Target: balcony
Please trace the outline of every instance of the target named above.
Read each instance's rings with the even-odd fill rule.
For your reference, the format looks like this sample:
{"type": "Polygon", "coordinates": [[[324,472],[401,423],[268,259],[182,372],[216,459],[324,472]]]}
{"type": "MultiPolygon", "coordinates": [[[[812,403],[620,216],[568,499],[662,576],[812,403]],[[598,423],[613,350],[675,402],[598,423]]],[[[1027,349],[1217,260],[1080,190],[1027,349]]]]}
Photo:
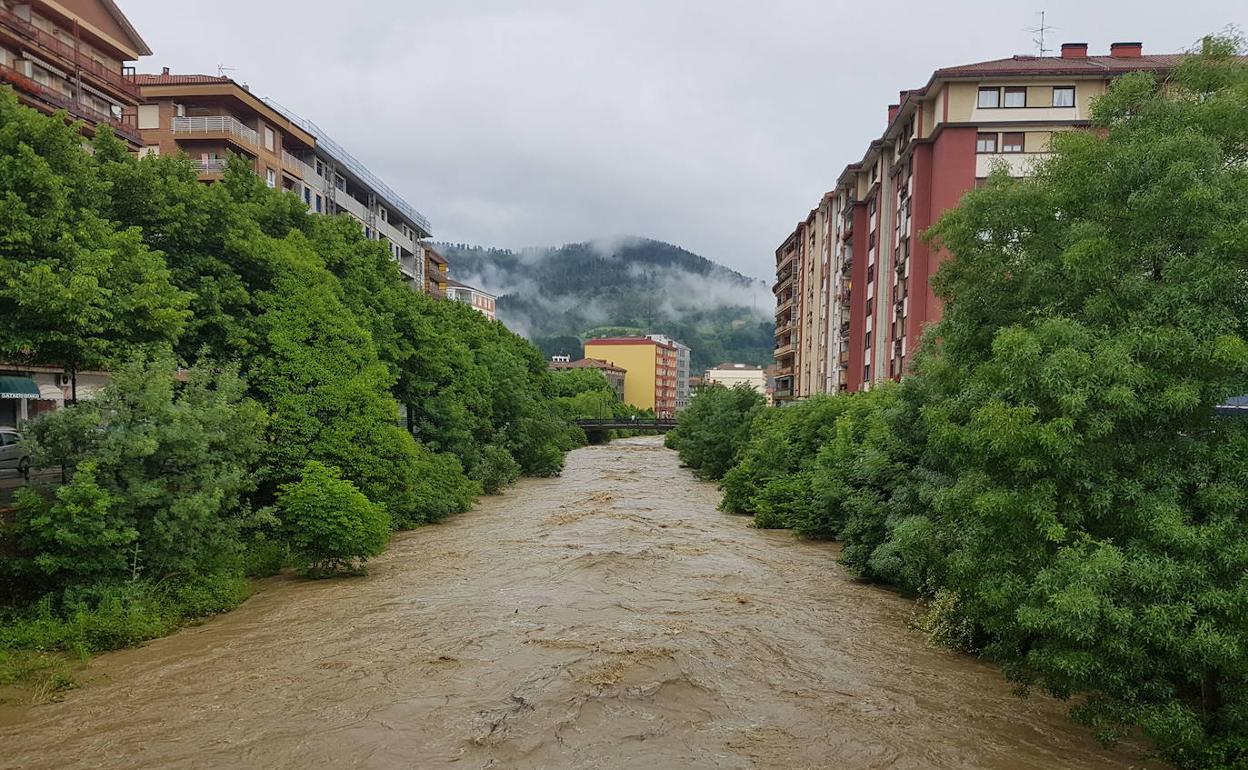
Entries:
{"type": "Polygon", "coordinates": [[[795,351],[795,345],[791,342],[778,346],[774,350],[774,357],[777,359],[793,354],[795,351]]]}
{"type": "Polygon", "coordinates": [[[788,296],[788,297],[777,301],[778,303],[775,314],[779,315],[793,307],[794,303],[794,296],[788,296]]]}
{"type": "Polygon", "coordinates": [[[7,82],[17,90],[34,97],[56,109],[64,109],[72,118],[84,120],[92,126],[104,124],[109,125],[116,134],[136,145],[142,145],[142,140],[135,123],[135,116],[131,115],[118,118],[100,111],[94,107],[81,101],[77,101],[39,83],[15,69],[0,64],[0,82],[7,82]]]}
{"type": "Polygon", "coordinates": [[[192,161],[201,175],[208,174],[223,174],[228,164],[227,159],[221,158],[202,158],[192,161]]]}
{"type": "Polygon", "coordinates": [[[281,155],[283,165],[291,173],[302,180],[315,176],[311,171],[308,165],[288,151],[282,148],[281,155]]]}
{"type": "Polygon", "coordinates": [[[206,138],[213,136],[223,136],[232,138],[249,147],[258,149],[260,144],[257,132],[242,123],[232,116],[222,114],[221,116],[175,117],[171,119],[171,130],[176,135],[202,135],[206,138]]]}
{"type": "Polygon", "coordinates": [[[32,41],[41,48],[63,61],[71,63],[128,98],[136,104],[141,101],[140,91],[134,80],[121,73],[108,69],[94,59],[16,15],[16,14],[0,5],[0,29],[6,30],[24,42],[32,41]]]}
{"type": "Polygon", "coordinates": [[[334,202],[341,209],[350,213],[361,222],[368,222],[368,212],[365,206],[360,202],[350,195],[342,191],[338,191],[334,198],[334,202]]]}

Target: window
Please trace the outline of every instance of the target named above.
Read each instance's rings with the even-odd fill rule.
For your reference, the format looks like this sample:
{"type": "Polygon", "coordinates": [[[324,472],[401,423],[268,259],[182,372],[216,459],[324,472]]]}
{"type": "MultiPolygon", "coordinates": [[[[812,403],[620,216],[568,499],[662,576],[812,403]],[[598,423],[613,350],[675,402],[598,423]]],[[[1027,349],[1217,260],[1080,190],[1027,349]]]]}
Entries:
{"type": "Polygon", "coordinates": [[[997,135],[994,133],[981,133],[977,135],[976,153],[993,153],[997,152],[997,135]]]}
{"type": "Polygon", "coordinates": [[[320,194],[316,194],[315,199],[315,208],[316,212],[321,213],[323,209],[323,199],[320,194]]]}
{"type": "Polygon", "coordinates": [[[383,222],[388,222],[388,214],[387,210],[383,207],[378,207],[378,215],[379,219],[383,222]]]}
{"type": "Polygon", "coordinates": [[[137,109],[137,127],[140,129],[154,129],[159,128],[159,105],[153,104],[148,105],[140,105],[137,109]]]}
{"type": "Polygon", "coordinates": [[[1004,107],[1009,108],[1022,108],[1027,106],[1027,89],[1024,87],[1008,87],[1004,89],[1005,96],[1004,101],[1004,107]]]}
{"type": "Polygon", "coordinates": [[[270,151],[274,151],[275,147],[275,138],[273,130],[269,126],[264,126],[264,147],[270,151]]]}
{"type": "Polygon", "coordinates": [[[980,108],[996,108],[1000,107],[1000,88],[980,88],[978,92],[978,97],[977,106],[980,108]]]}
{"type": "Polygon", "coordinates": [[[317,176],[325,177],[325,168],[324,163],[320,160],[318,158],[315,162],[315,168],[317,176]]]}
{"type": "Polygon", "coordinates": [[[340,175],[335,175],[334,185],[336,189],[345,192],[345,179],[340,175]]]}
{"type": "Polygon", "coordinates": [[[275,188],[277,179],[275,170],[270,168],[266,168],[266,182],[267,186],[271,188],[275,188]]]}
{"type": "Polygon", "coordinates": [[[310,188],[304,186],[303,190],[305,203],[310,206],[312,201],[311,200],[311,196],[312,194],[310,188]]]}
{"type": "Polygon", "coordinates": [[[176,117],[186,117],[186,109],[184,104],[174,103],[175,113],[176,117]]]}
{"type": "Polygon", "coordinates": [[[1052,95],[1052,107],[1071,107],[1075,106],[1075,87],[1066,87],[1054,87],[1052,95]]]}
{"type": "Polygon", "coordinates": [[[1024,143],[1025,135],[1021,132],[1016,133],[1003,133],[1001,139],[1001,152],[1006,153],[1022,153],[1024,150],[1024,143]]]}

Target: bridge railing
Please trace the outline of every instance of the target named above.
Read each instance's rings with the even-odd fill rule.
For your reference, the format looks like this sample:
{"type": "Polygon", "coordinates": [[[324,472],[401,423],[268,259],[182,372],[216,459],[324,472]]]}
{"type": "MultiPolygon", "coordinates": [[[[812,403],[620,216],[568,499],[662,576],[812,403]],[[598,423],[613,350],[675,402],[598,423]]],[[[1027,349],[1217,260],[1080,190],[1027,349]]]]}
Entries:
{"type": "Polygon", "coordinates": [[[639,428],[662,427],[673,427],[677,424],[677,420],[673,418],[640,418],[635,420],[614,418],[606,419],[588,419],[576,420],[575,424],[581,427],[634,427],[639,428]]]}

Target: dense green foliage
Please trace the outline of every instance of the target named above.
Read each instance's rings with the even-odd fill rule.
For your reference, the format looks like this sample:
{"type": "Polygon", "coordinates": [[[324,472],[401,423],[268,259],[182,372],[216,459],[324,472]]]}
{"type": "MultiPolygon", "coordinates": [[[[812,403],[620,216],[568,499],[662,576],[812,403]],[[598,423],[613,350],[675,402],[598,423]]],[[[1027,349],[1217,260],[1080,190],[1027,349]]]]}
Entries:
{"type": "Polygon", "coordinates": [[[683,463],[692,468],[701,478],[720,479],[734,463],[749,437],[752,417],[763,409],[764,399],[760,394],[743,384],[730,388],[715,384],[700,390],[683,413],[677,426],[667,434],[665,442],[669,448],[676,449],[683,463]]]}
{"type": "MultiPolygon", "coordinates": [[[[1182,66],[1164,86],[1151,74],[1124,75],[1093,109],[1097,130],[1056,135],[1053,154],[1030,179],[994,175],[928,232],[951,255],[933,281],[946,310],[907,380],[866,393],[820,399],[758,415],[732,469],[700,459],[709,476],[723,475],[726,509],[756,513],[762,526],[787,526],[810,536],[842,538],[846,564],[930,600],[927,625],[937,639],[975,650],[1000,663],[1011,680],[1076,701],[1072,714],[1107,740],[1140,728],[1164,756],[1184,768],[1248,768],[1248,423],[1214,414],[1216,404],[1248,391],[1248,65],[1230,57],[1235,41],[1210,40],[1205,54],[1182,66]]],[[[689,409],[679,431],[704,436],[698,447],[738,446],[737,426],[716,411],[689,409]]]]}
{"type": "Polygon", "coordinates": [[[484,486],[496,491],[522,474],[558,474],[565,452],[585,437],[569,425],[542,355],[528,342],[462,304],[433,300],[411,289],[382,243],[367,240],[352,219],[311,216],[298,197],[267,188],[244,161],[233,159],[222,183],[205,186],[185,157],[134,157],[105,130],[87,152],[75,127],[20,106],[9,92],[0,93],[0,359],[110,370],[115,375],[103,395],[40,418],[27,428],[37,465],[65,469],[66,483],[56,490],[25,491],[14,514],[0,522],[0,645],[90,649],[132,643],[164,632],[188,616],[225,609],[246,594],[244,576],[294,565],[317,574],[356,567],[383,548],[391,528],[427,524],[468,508],[484,486]]]}
{"type": "Polygon", "coordinates": [[[317,461],[307,461],[299,479],[282,485],[276,499],[277,516],[288,536],[294,564],[304,573],[316,577],[325,577],[344,572],[357,572],[365,559],[382,553],[389,538],[391,523],[384,507],[371,501],[350,482],[343,479],[337,471],[317,461]]]}
{"type": "Polygon", "coordinates": [[[726,361],[765,365],[771,362],[775,325],[769,315],[771,299],[765,285],[679,247],[658,241],[638,238],[568,244],[557,248],[515,251],[442,243],[438,248],[449,258],[454,276],[500,292],[498,310],[503,321],[525,332],[546,356],[563,355],[580,358],[583,339],[615,333],[637,334],[662,333],[691,346],[691,367],[696,373],[726,361]]]}

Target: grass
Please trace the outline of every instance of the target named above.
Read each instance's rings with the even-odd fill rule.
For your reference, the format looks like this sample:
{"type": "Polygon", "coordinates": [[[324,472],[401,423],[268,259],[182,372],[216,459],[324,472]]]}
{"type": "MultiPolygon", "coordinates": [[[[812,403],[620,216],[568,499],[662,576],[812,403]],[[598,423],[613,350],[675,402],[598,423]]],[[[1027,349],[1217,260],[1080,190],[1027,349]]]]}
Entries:
{"type": "Polygon", "coordinates": [[[232,609],[250,595],[250,583],[239,574],[197,576],[180,581],[135,581],[78,588],[45,596],[34,604],[0,613],[0,702],[36,704],[58,699],[61,694],[77,686],[76,676],[94,653],[134,646],[170,633],[192,621],[232,609]]]}

